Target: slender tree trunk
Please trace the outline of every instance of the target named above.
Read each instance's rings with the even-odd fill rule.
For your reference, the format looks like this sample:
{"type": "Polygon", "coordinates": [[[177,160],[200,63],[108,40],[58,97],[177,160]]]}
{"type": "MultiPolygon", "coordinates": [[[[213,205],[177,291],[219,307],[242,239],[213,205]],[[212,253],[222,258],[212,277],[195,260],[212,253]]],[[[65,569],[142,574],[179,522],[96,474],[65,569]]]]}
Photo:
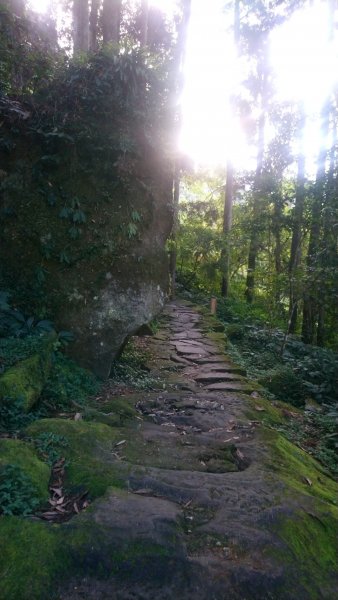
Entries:
{"type": "Polygon", "coordinates": [[[253,207],[252,226],[248,258],[246,289],[245,294],[247,302],[251,304],[253,302],[255,283],[255,273],[257,256],[259,248],[259,240],[258,221],[260,216],[262,179],[264,152],[265,140],[265,109],[263,97],[262,98],[262,106],[258,126],[258,143],[257,164],[254,184],[253,197],[253,207]]]}
{"type": "Polygon", "coordinates": [[[323,136],[323,142],[319,153],[314,195],[312,206],[310,232],[308,251],[306,262],[307,270],[307,277],[306,288],[303,299],[303,310],[302,339],[304,343],[314,343],[316,331],[316,323],[318,319],[318,308],[319,304],[318,289],[318,285],[315,278],[315,271],[318,266],[320,246],[320,237],[322,225],[322,212],[325,190],[325,171],[327,155],[326,145],[329,129],[330,100],[327,100],[323,108],[322,113],[323,124],[322,128],[323,136]]]}
{"type": "Polygon", "coordinates": [[[92,51],[96,51],[98,48],[98,41],[97,37],[98,33],[98,14],[99,10],[100,0],[91,0],[91,7],[89,19],[89,49],[92,51]]]}
{"type": "Polygon", "coordinates": [[[222,275],[221,295],[226,298],[229,292],[229,282],[230,260],[230,236],[232,224],[232,213],[234,189],[234,175],[233,166],[230,160],[228,160],[227,167],[227,175],[225,189],[224,214],[223,223],[224,245],[222,252],[221,262],[222,262],[222,275]]]}
{"type": "MultiPolygon", "coordinates": [[[[177,37],[177,47],[175,65],[175,77],[176,81],[175,88],[175,97],[178,98],[182,91],[184,82],[183,77],[183,70],[186,52],[187,34],[191,11],[191,0],[184,0],[183,5],[183,9],[182,20],[179,27],[177,37]]],[[[173,186],[173,203],[174,219],[171,237],[171,246],[169,258],[169,263],[171,282],[171,296],[173,299],[175,295],[176,275],[176,266],[177,254],[176,235],[178,224],[178,210],[180,189],[181,167],[180,162],[176,156],[174,163],[173,186]]],[[[181,112],[179,107],[177,116],[175,136],[177,142],[181,124],[181,112]]],[[[175,100],[173,97],[173,107],[175,104],[175,100]]]]}
{"type": "MultiPolygon", "coordinates": [[[[222,270],[221,295],[226,298],[229,294],[230,268],[230,254],[231,250],[230,237],[232,225],[232,211],[234,195],[234,171],[231,159],[229,158],[227,162],[227,170],[225,190],[223,227],[224,241],[221,258],[222,270]]],[[[238,45],[240,33],[240,0],[234,0],[234,35],[233,33],[235,48],[238,45]]]]}
{"type": "Polygon", "coordinates": [[[297,164],[297,171],[296,194],[294,212],[292,235],[290,255],[289,266],[289,280],[290,284],[289,295],[289,333],[294,334],[297,328],[298,308],[299,293],[297,283],[297,271],[300,264],[301,256],[301,242],[305,194],[305,159],[303,143],[303,139],[305,124],[305,113],[303,104],[300,109],[300,117],[298,133],[299,144],[299,148],[297,164]]]}
{"type": "Polygon", "coordinates": [[[103,0],[102,21],[103,44],[111,43],[118,44],[120,36],[121,8],[122,0],[103,0]]]}
{"type": "Polygon", "coordinates": [[[89,15],[88,0],[74,0],[73,5],[73,41],[74,53],[80,52],[84,52],[88,51],[89,45],[89,15]]]}
{"type": "MultiPolygon", "coordinates": [[[[328,118],[331,128],[331,146],[329,154],[329,169],[327,177],[325,196],[325,203],[323,213],[323,227],[322,246],[320,254],[320,264],[323,282],[321,286],[321,292],[320,301],[318,304],[318,314],[317,335],[316,342],[318,346],[324,346],[326,341],[327,333],[326,320],[327,312],[330,302],[330,294],[329,290],[331,277],[328,269],[333,268],[337,263],[337,232],[334,232],[335,226],[335,210],[334,206],[337,202],[336,189],[337,178],[336,169],[337,135],[337,102],[331,97],[330,108],[330,114],[328,118]]],[[[328,0],[329,8],[329,41],[333,41],[335,32],[334,26],[335,20],[335,12],[337,8],[337,4],[336,0],[328,0]]],[[[328,123],[328,130],[330,126],[328,123]]]]}
{"type": "Polygon", "coordinates": [[[141,0],[141,7],[140,30],[140,42],[141,48],[143,48],[147,46],[148,38],[148,30],[149,8],[149,0],[141,0]]]}

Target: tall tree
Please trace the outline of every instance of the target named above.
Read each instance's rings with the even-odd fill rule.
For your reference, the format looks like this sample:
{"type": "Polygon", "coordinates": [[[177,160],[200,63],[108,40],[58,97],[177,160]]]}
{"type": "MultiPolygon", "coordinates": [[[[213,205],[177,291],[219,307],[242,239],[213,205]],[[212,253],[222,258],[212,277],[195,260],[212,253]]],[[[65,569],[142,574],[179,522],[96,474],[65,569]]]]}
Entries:
{"type": "Polygon", "coordinates": [[[295,203],[293,214],[291,248],[288,268],[289,278],[289,333],[295,333],[297,327],[298,305],[300,298],[300,293],[297,274],[301,259],[301,247],[305,192],[305,165],[304,132],[306,118],[304,106],[302,103],[299,108],[299,115],[297,131],[298,143],[297,174],[296,186],[295,203]]]}
{"type": "Polygon", "coordinates": [[[113,43],[117,44],[119,42],[120,34],[121,12],[122,0],[103,0],[102,19],[102,25],[103,43],[113,43]]]}
{"type": "Polygon", "coordinates": [[[89,13],[88,0],[74,0],[73,5],[73,43],[74,53],[80,52],[84,52],[88,51],[89,47],[89,13]]]}
{"type": "MultiPolygon", "coordinates": [[[[325,297],[322,279],[323,265],[323,256],[326,252],[326,237],[328,233],[328,223],[324,224],[324,216],[327,211],[329,198],[328,189],[330,178],[327,169],[328,162],[331,162],[329,170],[333,168],[332,163],[333,159],[328,146],[331,123],[335,121],[336,106],[333,93],[330,91],[323,105],[321,113],[322,121],[322,140],[317,162],[317,169],[311,213],[308,251],[306,260],[307,278],[303,301],[302,340],[306,343],[316,343],[323,344],[324,338],[324,303],[325,297]]],[[[327,0],[329,12],[329,34],[328,41],[332,43],[335,33],[335,14],[337,6],[335,0],[327,0]]],[[[333,140],[332,146],[336,145],[333,140]]]]}
{"type": "MultiPolygon", "coordinates": [[[[221,258],[222,270],[221,295],[227,298],[229,291],[230,267],[230,253],[231,249],[230,236],[232,225],[232,211],[234,195],[234,170],[231,158],[229,157],[227,161],[227,170],[224,201],[224,214],[223,223],[224,245],[221,258]]],[[[233,33],[235,47],[237,50],[240,34],[240,0],[234,0],[233,8],[234,12],[234,26],[233,24],[234,35],[233,33]]]]}
{"type": "Polygon", "coordinates": [[[148,38],[148,30],[149,8],[149,0],[141,0],[141,4],[140,25],[140,43],[141,47],[143,47],[147,46],[148,38]]]}
{"type": "Polygon", "coordinates": [[[98,49],[98,17],[100,4],[100,0],[91,0],[91,7],[89,19],[89,50],[94,51],[98,49]]]}
{"type": "MultiPolygon", "coordinates": [[[[184,83],[183,70],[185,60],[188,29],[191,12],[191,4],[192,0],[182,0],[181,5],[181,17],[178,28],[176,48],[174,56],[174,77],[175,81],[173,86],[174,92],[172,100],[173,106],[177,106],[177,101],[182,92],[184,83]]],[[[171,237],[171,243],[169,256],[171,285],[171,295],[173,298],[175,294],[176,272],[176,261],[177,257],[176,244],[176,233],[178,225],[178,208],[180,193],[180,187],[181,169],[180,158],[176,154],[173,170],[173,200],[174,222],[171,237]]],[[[178,105],[177,110],[175,126],[174,139],[176,145],[178,142],[178,138],[181,126],[181,110],[178,105]]]]}
{"type": "Polygon", "coordinates": [[[265,132],[268,98],[269,78],[267,60],[267,35],[262,33],[261,36],[257,65],[257,81],[259,92],[259,102],[260,112],[257,127],[257,159],[253,190],[253,201],[252,222],[248,259],[245,296],[248,303],[252,303],[254,298],[255,278],[256,263],[259,247],[259,219],[261,206],[264,169],[265,132]]]}

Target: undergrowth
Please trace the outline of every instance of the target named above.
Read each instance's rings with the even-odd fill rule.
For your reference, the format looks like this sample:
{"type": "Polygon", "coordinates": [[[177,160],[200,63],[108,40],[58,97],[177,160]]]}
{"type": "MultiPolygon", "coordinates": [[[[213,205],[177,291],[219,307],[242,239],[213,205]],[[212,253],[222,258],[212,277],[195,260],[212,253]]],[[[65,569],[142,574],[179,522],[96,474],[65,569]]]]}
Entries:
{"type": "Polygon", "coordinates": [[[44,432],[34,438],[34,443],[37,450],[43,460],[44,460],[51,466],[62,457],[62,449],[68,447],[69,443],[66,437],[52,432],[44,432]]]}
{"type": "Polygon", "coordinates": [[[74,403],[84,405],[88,397],[97,393],[101,385],[99,380],[89,371],[78,366],[76,363],[60,352],[55,352],[53,359],[53,363],[51,373],[42,392],[41,399],[42,405],[54,410],[74,410],[74,403]]]}
{"type": "Polygon", "coordinates": [[[47,416],[47,411],[42,406],[34,407],[30,412],[26,413],[23,409],[23,401],[19,398],[5,398],[1,400],[0,415],[0,432],[6,432],[13,434],[28,426],[29,424],[38,419],[47,416]]]}
{"type": "Polygon", "coordinates": [[[110,377],[114,382],[124,384],[139,389],[151,389],[156,385],[157,380],[149,374],[149,369],[145,366],[150,357],[149,352],[138,346],[135,339],[130,339],[127,343],[120,358],[114,362],[111,370],[110,377]]]}
{"type": "Polygon", "coordinates": [[[17,465],[8,464],[0,468],[0,515],[16,515],[27,516],[33,513],[40,503],[40,501],[36,494],[35,488],[29,476],[17,465]]]}

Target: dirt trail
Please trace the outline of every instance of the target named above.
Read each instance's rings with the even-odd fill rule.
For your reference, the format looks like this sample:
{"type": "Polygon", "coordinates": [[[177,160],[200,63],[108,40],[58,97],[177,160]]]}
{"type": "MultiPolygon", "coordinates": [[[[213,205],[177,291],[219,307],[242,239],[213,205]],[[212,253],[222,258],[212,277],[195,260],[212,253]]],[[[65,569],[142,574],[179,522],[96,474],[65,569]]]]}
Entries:
{"type": "MultiPolygon", "coordinates": [[[[148,342],[154,358],[149,363],[150,371],[161,378],[163,390],[138,393],[137,407],[140,416],[125,428],[125,439],[111,460],[115,460],[127,491],[113,489],[93,504],[91,510],[79,517],[85,525],[98,528],[99,545],[87,550],[88,576],[75,577],[60,593],[61,600],[86,598],[98,600],[157,599],[203,600],[334,599],[334,575],[331,562],[323,563],[316,553],[321,551],[317,541],[332,525],[325,519],[335,507],[321,496],[320,483],[311,481],[311,487],[304,478],[310,468],[297,449],[288,459],[289,446],[280,445],[278,434],[262,425],[262,419],[276,418],[277,407],[269,413],[268,404],[223,353],[225,339],[218,327],[187,303],[173,302],[166,308],[159,331],[148,342]],[[313,544],[313,551],[308,552],[307,544],[313,544]],[[295,542],[291,534],[292,529],[297,537],[295,542]]],[[[318,470],[318,478],[326,476],[318,470]]]]}

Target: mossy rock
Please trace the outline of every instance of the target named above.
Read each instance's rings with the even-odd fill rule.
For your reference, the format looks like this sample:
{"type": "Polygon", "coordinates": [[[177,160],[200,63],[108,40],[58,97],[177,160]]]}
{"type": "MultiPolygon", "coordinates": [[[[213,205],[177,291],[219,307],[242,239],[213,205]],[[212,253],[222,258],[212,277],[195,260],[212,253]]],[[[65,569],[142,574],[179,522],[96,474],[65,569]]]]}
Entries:
{"type": "Polygon", "coordinates": [[[313,512],[299,509],[292,517],[282,516],[275,529],[280,542],[280,550],[273,552],[284,565],[288,565],[289,585],[287,579],[285,587],[289,586],[292,591],[294,583],[296,579],[307,593],[306,598],[313,600],[320,598],[325,598],[329,599],[334,597],[332,582],[335,578],[337,573],[337,537],[338,533],[337,522],[330,514],[323,514],[317,515],[313,512]]]}
{"type": "Polygon", "coordinates": [[[7,465],[14,465],[20,468],[23,473],[28,476],[32,483],[35,497],[42,503],[47,502],[49,496],[48,485],[50,477],[50,468],[38,458],[34,447],[28,443],[20,440],[4,438],[6,439],[0,439],[0,467],[4,467],[7,465]]]}
{"type": "Polygon", "coordinates": [[[46,336],[46,341],[41,351],[19,362],[7,370],[4,374],[0,376],[0,406],[2,400],[10,398],[22,400],[22,409],[27,412],[37,401],[45,384],[51,369],[52,359],[53,345],[55,341],[55,335],[46,336]]]}
{"type": "Polygon", "coordinates": [[[51,419],[42,419],[35,422],[27,428],[26,433],[33,438],[48,432],[63,436],[68,443],[63,450],[63,454],[68,464],[66,468],[66,485],[68,489],[87,489],[92,499],[102,495],[109,486],[123,487],[123,480],[117,465],[113,462],[112,452],[115,444],[123,439],[123,434],[119,428],[114,428],[105,424],[92,422],[67,420],[55,418],[51,419]]]}
{"type": "Polygon", "coordinates": [[[293,494],[296,493],[312,497],[326,504],[326,509],[331,509],[332,513],[338,518],[338,485],[329,475],[327,471],[317,461],[304,451],[289,441],[281,435],[271,430],[265,430],[260,433],[268,443],[271,449],[271,453],[268,462],[269,469],[277,474],[280,479],[284,482],[288,491],[293,494]]]}

